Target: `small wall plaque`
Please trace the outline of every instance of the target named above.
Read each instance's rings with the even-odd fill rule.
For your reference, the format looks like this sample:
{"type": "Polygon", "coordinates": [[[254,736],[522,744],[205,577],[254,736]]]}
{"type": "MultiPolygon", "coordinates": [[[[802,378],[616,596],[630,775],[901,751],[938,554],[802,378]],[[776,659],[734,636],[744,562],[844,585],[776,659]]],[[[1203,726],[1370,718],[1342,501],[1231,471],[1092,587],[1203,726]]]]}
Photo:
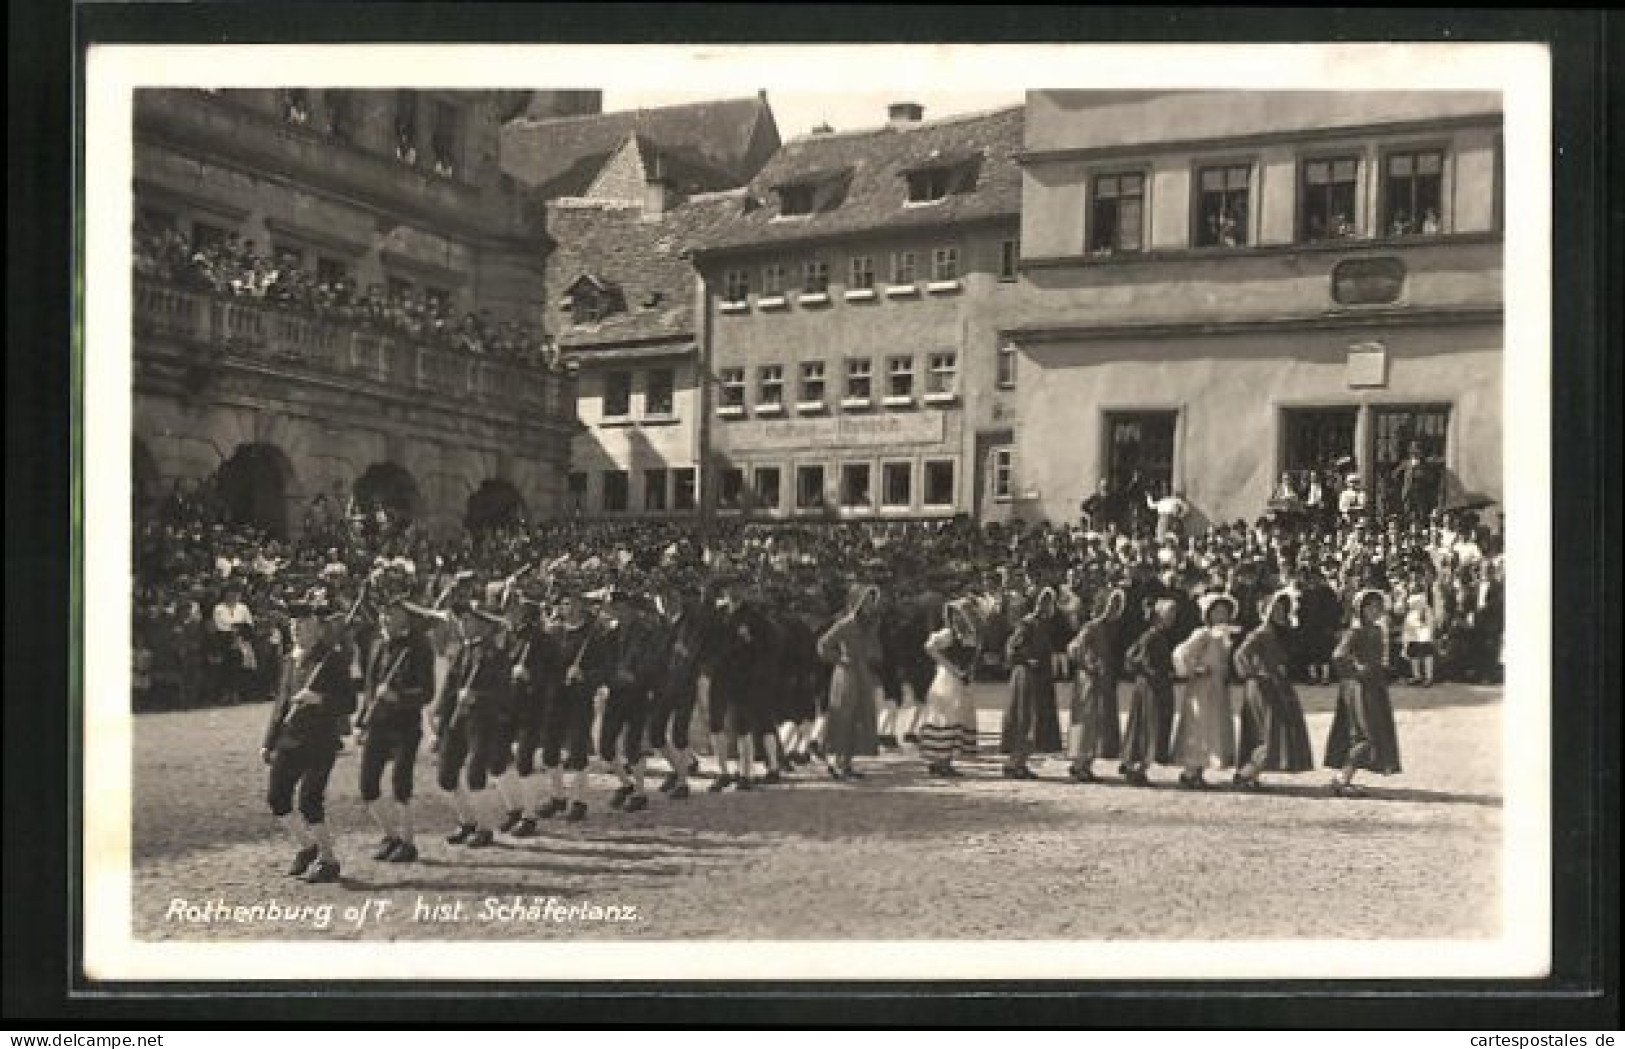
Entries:
{"type": "Polygon", "coordinates": [[[1378,388],[1386,386],[1386,361],[1387,353],[1385,345],[1379,342],[1352,344],[1347,352],[1347,385],[1351,388],[1378,388]]]}

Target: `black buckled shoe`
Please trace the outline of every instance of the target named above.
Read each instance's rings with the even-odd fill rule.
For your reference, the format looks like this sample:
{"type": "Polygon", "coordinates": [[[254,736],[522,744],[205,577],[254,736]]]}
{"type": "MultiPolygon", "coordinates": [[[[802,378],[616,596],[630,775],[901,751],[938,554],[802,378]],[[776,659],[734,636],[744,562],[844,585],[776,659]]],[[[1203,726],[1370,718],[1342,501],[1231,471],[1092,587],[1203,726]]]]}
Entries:
{"type": "Polygon", "coordinates": [[[478,829],[476,824],[466,823],[459,826],[456,832],[446,836],[446,843],[452,845],[464,845],[478,829]]]}
{"type": "Polygon", "coordinates": [[[386,861],[402,842],[398,837],[392,835],[384,837],[372,857],[376,861],[386,861]]]}
{"type": "Polygon", "coordinates": [[[623,811],[627,813],[632,813],[647,810],[649,807],[649,801],[647,795],[640,793],[634,793],[627,798],[624,807],[623,811]]]}
{"type": "Polygon", "coordinates": [[[504,821],[498,828],[501,833],[509,833],[523,820],[524,816],[523,811],[519,809],[515,809],[507,811],[504,821]]]}
{"type": "Polygon", "coordinates": [[[720,773],[712,782],[707,789],[711,793],[720,793],[726,789],[733,781],[732,775],[727,773],[720,773]]]}
{"type": "Polygon", "coordinates": [[[622,809],[633,792],[631,787],[623,785],[615,790],[609,801],[609,806],[611,809],[618,810],[622,809]]]}
{"type": "Polygon", "coordinates": [[[533,837],[537,834],[538,828],[537,820],[531,817],[523,817],[509,834],[516,838],[528,838],[533,837]]]}
{"type": "Polygon", "coordinates": [[[538,809],[537,814],[538,819],[549,819],[565,812],[568,806],[567,801],[562,798],[554,798],[538,809]]]}
{"type": "Polygon", "coordinates": [[[680,778],[675,771],[666,775],[663,779],[658,789],[663,793],[670,793],[678,785],[680,778]]]}
{"type": "Polygon", "coordinates": [[[581,802],[575,802],[571,804],[565,817],[566,822],[575,823],[585,821],[587,814],[587,807],[585,803],[581,802]]]}
{"type": "Polygon", "coordinates": [[[302,877],[315,861],[319,853],[319,849],[312,844],[299,850],[286,872],[289,877],[302,877]]]}
{"type": "Polygon", "coordinates": [[[306,883],[315,884],[337,883],[340,879],[340,863],[335,861],[318,861],[304,874],[303,879],[306,883]]]}
{"type": "Polygon", "coordinates": [[[387,858],[387,862],[394,863],[408,863],[415,862],[419,857],[419,852],[414,843],[402,841],[398,843],[396,847],[387,858]]]}
{"type": "Polygon", "coordinates": [[[682,800],[690,797],[690,790],[689,785],[685,782],[679,782],[672,790],[668,796],[673,800],[682,800]]]}
{"type": "Polygon", "coordinates": [[[739,776],[734,779],[734,786],[737,791],[747,791],[755,788],[755,784],[751,777],[747,776],[739,776]]]}
{"type": "Polygon", "coordinates": [[[764,785],[776,785],[783,782],[783,776],[779,770],[774,769],[767,772],[760,782],[764,785]]]}
{"type": "Polygon", "coordinates": [[[465,842],[467,848],[483,848],[490,847],[494,842],[494,834],[490,829],[482,828],[475,831],[465,842]]]}

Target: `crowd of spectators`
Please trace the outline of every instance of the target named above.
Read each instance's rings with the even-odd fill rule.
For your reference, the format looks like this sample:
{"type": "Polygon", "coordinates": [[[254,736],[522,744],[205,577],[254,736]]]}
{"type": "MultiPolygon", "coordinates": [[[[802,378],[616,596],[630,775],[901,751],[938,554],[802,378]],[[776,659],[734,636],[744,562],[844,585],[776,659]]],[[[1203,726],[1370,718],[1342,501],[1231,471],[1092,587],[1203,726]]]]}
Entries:
{"type": "Polygon", "coordinates": [[[231,234],[197,245],[172,225],[138,224],[134,241],[134,267],[139,275],[218,295],[248,298],[339,324],[365,325],[406,338],[468,353],[558,367],[557,351],[531,325],[490,318],[488,311],[459,314],[447,296],[399,288],[391,291],[375,283],[363,289],[347,276],[320,277],[286,254],[280,258],[262,252],[253,240],[231,234]]]}
{"type": "Polygon", "coordinates": [[[1330,651],[1358,590],[1377,586],[1390,595],[1390,667],[1400,680],[1492,682],[1500,680],[1504,609],[1502,537],[1470,512],[1433,511],[1421,520],[1345,515],[1323,518],[1271,512],[1253,521],[1219,522],[1198,532],[1158,517],[1150,523],[980,524],[965,518],[934,522],[718,522],[702,537],[694,523],[544,521],[434,538],[385,508],[338,504],[319,495],[304,519],[299,540],[287,541],[229,522],[207,484],[182,485],[137,532],[135,622],[137,703],[152,708],[265,699],[273,689],[275,661],[286,645],[286,604],[315,585],[327,587],[343,605],[356,600],[362,581],[386,571],[426,605],[462,573],[497,580],[528,566],[642,593],[674,578],[694,587],[721,567],[756,580],[764,600],[821,615],[839,607],[854,580],[877,582],[900,605],[975,593],[989,611],[984,649],[993,659],[1002,651],[1002,638],[1043,586],[1057,589],[1059,611],[1075,624],[1087,616],[1104,588],[1126,587],[1130,638],[1155,599],[1172,596],[1194,618],[1196,597],[1217,590],[1237,598],[1243,630],[1257,624],[1259,600],[1284,587],[1295,591],[1298,621],[1292,644],[1296,672],[1305,683],[1330,680],[1330,651]]]}

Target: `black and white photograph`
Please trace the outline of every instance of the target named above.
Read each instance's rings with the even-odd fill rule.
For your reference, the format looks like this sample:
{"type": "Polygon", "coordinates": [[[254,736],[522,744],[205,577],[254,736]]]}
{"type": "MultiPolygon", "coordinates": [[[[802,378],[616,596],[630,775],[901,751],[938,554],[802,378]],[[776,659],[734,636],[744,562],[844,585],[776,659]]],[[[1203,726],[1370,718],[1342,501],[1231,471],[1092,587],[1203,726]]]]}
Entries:
{"type": "Polygon", "coordinates": [[[1550,66],[1539,45],[93,46],[86,93],[84,910],[86,972],[106,979],[1120,979],[1542,977],[1550,967],[1550,66]]]}

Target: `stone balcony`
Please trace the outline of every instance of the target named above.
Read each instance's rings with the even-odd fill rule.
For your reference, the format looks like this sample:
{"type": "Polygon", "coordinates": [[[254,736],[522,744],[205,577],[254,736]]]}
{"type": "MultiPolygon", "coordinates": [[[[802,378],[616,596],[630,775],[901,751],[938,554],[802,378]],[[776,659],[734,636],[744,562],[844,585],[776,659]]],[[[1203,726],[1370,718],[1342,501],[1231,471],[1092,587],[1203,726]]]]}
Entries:
{"type": "Polygon", "coordinates": [[[362,323],[314,317],[266,302],[187,289],[162,280],[135,275],[133,293],[136,358],[163,345],[205,347],[235,360],[317,380],[322,379],[415,400],[426,395],[452,398],[468,412],[512,415],[533,422],[557,422],[574,413],[574,395],[565,389],[571,379],[536,362],[518,362],[425,343],[362,323]]]}

